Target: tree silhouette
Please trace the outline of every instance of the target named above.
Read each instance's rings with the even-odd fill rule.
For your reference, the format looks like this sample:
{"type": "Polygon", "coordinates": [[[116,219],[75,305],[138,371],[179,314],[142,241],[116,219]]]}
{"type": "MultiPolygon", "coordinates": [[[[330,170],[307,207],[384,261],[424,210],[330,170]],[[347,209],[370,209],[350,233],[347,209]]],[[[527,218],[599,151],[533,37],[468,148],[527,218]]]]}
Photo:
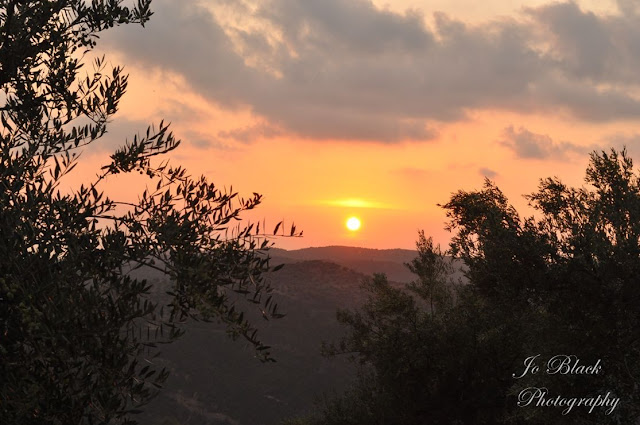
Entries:
{"type": "Polygon", "coordinates": [[[418,243],[418,257],[409,265],[420,279],[404,288],[394,288],[380,275],[363,285],[371,297],[358,312],[339,312],[338,320],[347,326],[347,336],[329,350],[330,354],[349,353],[361,368],[360,378],[349,392],[325,399],[316,415],[297,423],[324,424],[605,424],[636,423],[640,414],[640,332],[638,328],[640,292],[640,180],[626,151],[593,153],[585,176],[586,187],[570,188],[556,178],[541,180],[538,191],[527,197],[537,216],[522,219],[501,191],[488,179],[481,191],[457,191],[444,206],[450,220],[448,228],[453,234],[450,253],[463,262],[467,283],[456,288],[440,284],[443,256],[421,233],[418,243]],[[567,406],[525,404],[527,387],[547,389],[546,399],[587,399],[606,395],[619,399],[618,404],[592,410],[580,405],[563,414],[567,406]],[[601,365],[597,373],[580,373],[577,367],[566,373],[546,373],[548,362],[555,356],[569,356],[571,366],[601,365]],[[542,371],[523,373],[525,359],[534,357],[542,371]],[[437,291],[447,288],[451,296],[436,297],[437,291]]]}
{"type": "Polygon", "coordinates": [[[86,424],[135,423],[131,416],[154,395],[168,373],[152,364],[158,343],[171,342],[181,334],[178,324],[189,318],[223,321],[232,337],[243,337],[252,344],[260,360],[270,361],[269,348],[257,339],[256,331],[230,296],[233,291],[260,309],[265,318],[281,316],[269,293],[271,288],[263,273],[271,269],[266,252],[270,245],[259,226],[235,226],[242,213],[259,205],[262,197],[254,193],[248,200],[216,187],[204,177],[194,178],[160,158],[180,145],[162,121],[117,150],[93,180],[68,193],[59,191],[61,181],[77,165],[82,148],[101,139],[127,88],[127,78],[120,67],[108,68],[103,57],[95,60],[89,72],[83,60],[96,44],[99,33],[116,25],[135,23],[144,25],[151,17],[150,0],[138,0],[134,8],[124,7],[121,0],[5,0],[0,3],[0,317],[0,421],[4,424],[86,424]],[[136,172],[147,177],[149,187],[134,204],[108,198],[101,189],[107,177],[136,172]],[[142,266],[162,271],[172,283],[166,310],[149,296],[151,285],[146,280],[133,278],[129,272],[142,266]]]}

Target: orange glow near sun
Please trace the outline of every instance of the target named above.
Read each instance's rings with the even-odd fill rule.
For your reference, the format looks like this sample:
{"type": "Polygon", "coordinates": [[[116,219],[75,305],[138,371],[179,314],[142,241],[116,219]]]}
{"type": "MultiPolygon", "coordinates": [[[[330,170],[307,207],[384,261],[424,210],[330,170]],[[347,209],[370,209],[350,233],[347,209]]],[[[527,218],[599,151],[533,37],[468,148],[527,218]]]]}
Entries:
{"type": "Polygon", "coordinates": [[[346,227],[351,231],[356,231],[360,229],[361,225],[361,221],[356,217],[351,217],[347,220],[346,225],[346,227]]]}

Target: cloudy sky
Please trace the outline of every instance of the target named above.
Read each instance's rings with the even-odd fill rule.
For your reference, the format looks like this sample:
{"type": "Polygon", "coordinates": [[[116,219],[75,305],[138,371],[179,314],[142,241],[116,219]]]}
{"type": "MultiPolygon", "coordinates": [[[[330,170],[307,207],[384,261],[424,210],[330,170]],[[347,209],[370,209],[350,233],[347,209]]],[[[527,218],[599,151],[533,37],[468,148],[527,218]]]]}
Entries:
{"type": "MultiPolygon", "coordinates": [[[[205,174],[218,184],[246,193],[259,192],[265,196],[264,204],[248,218],[292,222],[304,230],[305,238],[277,240],[277,245],[288,248],[337,244],[384,248],[412,248],[419,228],[446,245],[445,213],[437,204],[446,202],[453,191],[481,188],[485,177],[492,178],[518,208],[528,212],[522,195],[534,191],[540,178],[555,175],[570,184],[581,185],[589,151],[626,146],[635,159],[640,152],[640,11],[637,0],[556,2],[537,0],[373,0],[153,0],[153,20],[144,28],[128,26],[104,34],[98,48],[115,64],[124,65],[130,76],[129,91],[102,147],[87,154],[96,161],[125,138],[164,118],[184,142],[172,158],[195,174],[205,174]],[[350,233],[343,223],[353,214],[362,220],[362,229],[350,233]]],[[[127,194],[131,186],[119,182],[115,189],[127,194]]]]}

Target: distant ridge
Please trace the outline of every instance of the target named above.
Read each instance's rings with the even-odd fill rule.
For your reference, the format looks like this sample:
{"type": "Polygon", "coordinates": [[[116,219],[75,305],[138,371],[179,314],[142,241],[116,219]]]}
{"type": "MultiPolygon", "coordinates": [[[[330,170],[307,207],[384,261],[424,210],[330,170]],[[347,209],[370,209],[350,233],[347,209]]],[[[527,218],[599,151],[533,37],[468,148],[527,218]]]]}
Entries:
{"type": "Polygon", "coordinates": [[[375,273],[385,273],[390,280],[398,282],[410,282],[417,277],[410,272],[404,264],[415,258],[417,254],[415,250],[397,249],[376,249],[342,246],[328,246],[326,247],[315,247],[293,250],[286,250],[278,248],[273,248],[269,251],[274,263],[293,263],[312,260],[321,260],[335,263],[366,275],[371,275],[375,273]]]}
{"type": "Polygon", "coordinates": [[[364,302],[366,295],[360,287],[365,275],[338,264],[322,260],[309,260],[290,263],[280,270],[267,275],[273,286],[273,295],[285,317],[277,320],[263,321],[256,306],[246,303],[241,304],[254,324],[259,327],[259,337],[271,346],[277,363],[263,364],[253,357],[253,353],[242,340],[234,342],[225,336],[225,328],[219,324],[191,321],[184,325],[186,334],[175,343],[162,347],[162,355],[153,361],[170,369],[171,375],[160,395],[149,404],[141,417],[140,423],[155,425],[277,425],[284,418],[303,414],[313,408],[313,403],[319,394],[346,390],[354,375],[346,357],[327,359],[321,355],[322,342],[335,342],[343,335],[344,329],[336,320],[336,309],[355,309],[364,302]]]}
{"type": "Polygon", "coordinates": [[[322,259],[322,257],[331,258],[356,259],[360,259],[364,256],[369,259],[378,261],[382,260],[387,261],[406,262],[416,257],[416,251],[404,249],[377,249],[347,246],[334,245],[336,246],[314,247],[292,250],[288,250],[277,248],[270,249],[274,253],[285,253],[287,255],[300,260],[313,260],[322,259]]]}
{"type": "MultiPolygon", "coordinates": [[[[148,405],[141,417],[141,422],[156,425],[276,425],[284,418],[303,414],[313,408],[313,402],[322,393],[340,392],[348,388],[355,375],[345,356],[326,360],[321,354],[321,342],[337,342],[345,330],[336,320],[336,309],[354,309],[360,307],[368,296],[360,287],[367,274],[385,273],[393,287],[398,287],[417,278],[403,265],[417,256],[415,251],[400,249],[374,249],[340,246],[329,246],[294,250],[271,249],[272,265],[284,263],[286,267],[265,276],[272,284],[274,297],[285,317],[278,320],[263,321],[257,308],[239,299],[253,323],[259,328],[259,337],[271,346],[278,363],[261,364],[242,340],[234,342],[225,337],[225,327],[218,324],[192,321],[185,324],[186,334],[178,341],[162,348],[162,355],[153,361],[171,371],[171,375],[160,395],[148,405]]],[[[167,278],[149,268],[142,268],[131,274],[154,283],[151,297],[161,300],[167,287],[163,282],[167,278]]]]}

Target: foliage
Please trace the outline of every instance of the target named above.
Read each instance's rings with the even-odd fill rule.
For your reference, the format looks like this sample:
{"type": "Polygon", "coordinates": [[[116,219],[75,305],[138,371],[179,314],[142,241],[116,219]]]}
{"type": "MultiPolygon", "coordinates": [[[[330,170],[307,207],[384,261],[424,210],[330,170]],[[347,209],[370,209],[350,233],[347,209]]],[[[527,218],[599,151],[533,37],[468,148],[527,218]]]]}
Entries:
{"type": "MultiPolygon", "coordinates": [[[[524,358],[540,353],[543,359],[559,354],[573,354],[584,364],[593,364],[600,358],[604,371],[598,375],[548,376],[539,376],[514,386],[513,393],[530,383],[549,387],[556,394],[581,397],[610,392],[621,398],[620,405],[611,415],[588,413],[583,408],[561,418],[563,423],[633,423],[640,416],[638,382],[640,375],[640,358],[639,331],[635,324],[640,318],[637,306],[640,294],[637,277],[640,265],[640,186],[627,152],[592,153],[585,179],[587,187],[569,188],[556,178],[542,179],[537,192],[526,197],[540,215],[539,219],[518,220],[511,206],[488,200],[505,198],[496,187],[488,183],[482,192],[458,193],[446,206],[457,234],[451,247],[469,265],[469,278],[484,299],[504,312],[520,327],[517,342],[523,349],[519,370],[524,358]],[[527,312],[518,319],[517,310],[527,312]]],[[[557,422],[559,411],[519,409],[517,413],[536,414],[541,424],[554,414],[557,422]]]]}
{"type": "Polygon", "coordinates": [[[181,334],[178,325],[188,318],[223,321],[232,337],[243,337],[254,346],[259,359],[271,360],[268,348],[257,339],[256,332],[230,296],[234,291],[259,307],[265,318],[282,316],[268,293],[272,290],[262,274],[271,268],[266,251],[270,246],[259,227],[234,225],[244,212],[261,204],[260,194],[244,200],[202,178],[191,178],[183,168],[155,161],[180,145],[164,123],[151,128],[116,151],[94,180],[69,193],[59,191],[62,179],[77,165],[82,148],[101,139],[127,88],[127,77],[119,66],[109,70],[103,57],[95,60],[91,71],[84,72],[84,60],[96,43],[99,33],[116,25],[147,22],[151,16],[150,0],[139,0],[134,8],[123,7],[121,0],[4,0],[0,5],[0,177],[0,421],[4,424],[81,424],[134,423],[131,416],[156,393],[168,373],[152,364],[158,343],[171,342],[181,334]],[[120,202],[105,196],[101,189],[107,177],[138,172],[148,179],[148,188],[135,203],[120,202]],[[165,273],[171,281],[170,300],[166,311],[151,298],[149,282],[131,277],[130,271],[145,266],[165,273]]]}
{"type": "MultiPolygon", "coordinates": [[[[458,367],[472,361],[473,347],[468,346],[472,333],[477,332],[472,315],[461,315],[454,307],[454,298],[460,303],[465,295],[451,277],[452,263],[421,231],[417,243],[418,257],[406,266],[418,274],[418,280],[402,287],[393,287],[382,274],[363,281],[363,288],[370,295],[360,311],[338,311],[338,320],[348,327],[348,335],[337,345],[328,346],[326,353],[330,355],[350,352],[361,367],[358,381],[352,389],[342,396],[325,398],[321,406],[322,414],[316,420],[320,423],[376,424],[397,423],[409,424],[428,423],[456,423],[455,419],[468,416],[468,397],[474,393],[474,381],[482,367],[458,367]],[[456,357],[443,353],[458,353],[456,357]]],[[[473,306],[469,301],[469,308],[481,309],[479,305],[473,306]]],[[[490,369],[494,369],[494,363],[484,365],[490,369]]],[[[489,396],[486,404],[490,404],[494,401],[489,396]]],[[[479,416],[475,423],[484,423],[479,416]]]]}
{"type": "Polygon", "coordinates": [[[418,276],[418,280],[408,285],[408,289],[419,295],[423,300],[428,301],[430,311],[432,315],[435,315],[437,307],[446,308],[450,307],[453,300],[450,285],[450,277],[454,272],[454,268],[450,261],[446,261],[442,252],[439,246],[434,247],[432,237],[426,238],[423,229],[419,233],[416,245],[418,256],[406,265],[409,270],[418,276]]]}
{"type": "Polygon", "coordinates": [[[638,278],[640,263],[640,184],[627,153],[612,151],[592,154],[583,188],[569,188],[556,178],[542,180],[537,192],[527,197],[538,216],[522,219],[496,185],[486,180],[483,190],[455,193],[446,205],[452,237],[451,254],[463,261],[467,283],[454,288],[442,283],[444,255],[420,233],[417,257],[409,266],[420,278],[404,288],[393,288],[382,275],[364,283],[370,297],[360,311],[339,313],[338,319],[347,326],[348,336],[330,350],[330,354],[349,353],[360,366],[361,376],[350,392],[324,400],[317,414],[307,420],[313,424],[375,424],[392,423],[415,424],[581,424],[634,423],[639,416],[640,336],[636,323],[640,320],[638,278]],[[594,397],[608,393],[622,400],[608,416],[602,407],[590,413],[588,407],[576,407],[563,416],[561,407],[517,406],[519,394],[527,387],[543,387],[549,390],[549,397],[594,397]],[[546,360],[556,355],[573,355],[583,365],[594,365],[599,359],[603,369],[597,374],[545,374],[546,360]],[[524,359],[539,354],[541,372],[516,378],[524,369],[524,359]]]}

